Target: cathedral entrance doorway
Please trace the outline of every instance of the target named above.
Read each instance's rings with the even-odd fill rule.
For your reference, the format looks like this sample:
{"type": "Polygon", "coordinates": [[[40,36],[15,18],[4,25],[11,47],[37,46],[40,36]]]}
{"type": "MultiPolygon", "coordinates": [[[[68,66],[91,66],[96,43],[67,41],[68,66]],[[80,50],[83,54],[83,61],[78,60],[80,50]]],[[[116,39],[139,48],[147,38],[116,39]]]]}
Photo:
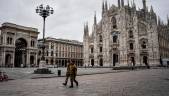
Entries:
{"type": "Polygon", "coordinates": [[[100,66],[103,66],[103,59],[101,57],[99,64],[100,62],[100,66]]]}
{"type": "Polygon", "coordinates": [[[116,66],[116,64],[118,61],[118,55],[117,54],[113,54],[113,66],[116,66]]]}
{"type": "Polygon", "coordinates": [[[132,66],[135,66],[135,58],[133,57],[131,57],[132,66]]]}
{"type": "Polygon", "coordinates": [[[94,59],[91,59],[91,65],[94,66],[94,59]]]}
{"type": "Polygon", "coordinates": [[[26,66],[26,60],[27,56],[26,51],[27,53],[26,49],[27,47],[27,43],[25,39],[21,38],[20,38],[16,40],[15,45],[15,62],[14,66],[17,67],[21,67],[21,63],[23,66],[26,66]]]}

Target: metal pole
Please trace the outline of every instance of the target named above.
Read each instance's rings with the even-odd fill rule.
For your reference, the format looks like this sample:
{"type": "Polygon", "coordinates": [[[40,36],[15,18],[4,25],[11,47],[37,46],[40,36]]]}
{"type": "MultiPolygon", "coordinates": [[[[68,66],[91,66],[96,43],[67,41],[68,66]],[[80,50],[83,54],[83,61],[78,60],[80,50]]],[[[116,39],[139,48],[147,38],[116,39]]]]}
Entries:
{"type": "Polygon", "coordinates": [[[45,51],[44,53],[45,49],[45,19],[47,18],[43,17],[43,41],[42,54],[42,60],[45,60],[45,51]]]}

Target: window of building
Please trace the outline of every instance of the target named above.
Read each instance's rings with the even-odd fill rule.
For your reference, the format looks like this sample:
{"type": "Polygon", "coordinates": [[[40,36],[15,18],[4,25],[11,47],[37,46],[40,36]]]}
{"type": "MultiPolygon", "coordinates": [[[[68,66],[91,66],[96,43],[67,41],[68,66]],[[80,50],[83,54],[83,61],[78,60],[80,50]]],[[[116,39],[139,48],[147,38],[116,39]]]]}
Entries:
{"type": "Polygon", "coordinates": [[[48,51],[46,53],[48,57],[49,52],[48,54],[48,51]]]}
{"type": "Polygon", "coordinates": [[[117,43],[117,36],[115,36],[117,35],[113,36],[113,43],[117,43]]]}
{"type": "Polygon", "coordinates": [[[41,55],[41,51],[39,51],[38,55],[41,55]]]}
{"type": "Polygon", "coordinates": [[[133,31],[130,30],[129,33],[129,38],[133,38],[134,36],[133,35],[133,31]]]}
{"type": "Polygon", "coordinates": [[[100,52],[102,52],[102,47],[100,47],[100,52]]]}
{"type": "Polygon", "coordinates": [[[3,37],[0,38],[1,40],[0,44],[1,43],[2,45],[3,41],[3,37]]]}
{"type": "Polygon", "coordinates": [[[130,50],[133,50],[134,49],[133,44],[134,43],[130,43],[130,50]]]}
{"type": "Polygon", "coordinates": [[[91,53],[93,53],[93,46],[91,49],[91,53]]]}
{"type": "Polygon", "coordinates": [[[9,44],[9,37],[7,37],[7,44],[9,44]]]}
{"type": "Polygon", "coordinates": [[[102,35],[99,36],[99,41],[102,42],[103,40],[102,39],[102,35]]]}
{"type": "Polygon", "coordinates": [[[46,61],[46,64],[48,64],[48,58],[46,61]]]}
{"type": "Polygon", "coordinates": [[[10,44],[12,44],[13,39],[11,37],[10,40],[10,44]]]}
{"type": "Polygon", "coordinates": [[[35,45],[35,41],[33,40],[31,40],[31,47],[34,47],[35,45]]]}
{"type": "Polygon", "coordinates": [[[146,49],[147,45],[146,47],[146,43],[147,42],[143,41],[142,45],[141,45],[143,49],[146,49]]]}
{"type": "Polygon", "coordinates": [[[57,58],[58,54],[56,51],[56,54],[55,52],[57,58]]]}
{"type": "Polygon", "coordinates": [[[53,56],[53,51],[51,51],[51,56],[53,56]]]}
{"type": "Polygon", "coordinates": [[[112,17],[112,24],[113,28],[117,28],[117,24],[116,19],[115,17],[112,17]]]}
{"type": "Polygon", "coordinates": [[[54,43],[51,43],[51,49],[54,49],[54,43]]]}

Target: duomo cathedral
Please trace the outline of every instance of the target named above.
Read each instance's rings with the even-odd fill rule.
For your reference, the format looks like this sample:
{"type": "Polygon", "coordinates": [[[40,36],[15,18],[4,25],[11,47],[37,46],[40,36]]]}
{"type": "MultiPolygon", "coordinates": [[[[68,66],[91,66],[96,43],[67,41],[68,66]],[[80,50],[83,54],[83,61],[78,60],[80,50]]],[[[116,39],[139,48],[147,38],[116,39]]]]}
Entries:
{"type": "Polygon", "coordinates": [[[163,23],[154,11],[152,5],[149,9],[146,4],[146,0],[142,0],[143,6],[143,8],[139,9],[138,10],[135,3],[124,5],[124,0],[118,0],[118,6],[113,5],[109,7],[108,8],[107,1],[102,3],[102,18],[98,23],[96,15],[94,17],[94,23],[92,27],[92,32],[90,35],[89,32],[88,24],[85,24],[84,29],[84,35],[83,39],[84,51],[83,50],[84,58],[84,65],[87,66],[105,66],[109,67],[118,66],[130,66],[131,62],[137,66],[144,66],[147,64],[151,66],[155,66],[159,64],[160,64],[160,59],[169,58],[169,18],[167,24],[163,23]]]}

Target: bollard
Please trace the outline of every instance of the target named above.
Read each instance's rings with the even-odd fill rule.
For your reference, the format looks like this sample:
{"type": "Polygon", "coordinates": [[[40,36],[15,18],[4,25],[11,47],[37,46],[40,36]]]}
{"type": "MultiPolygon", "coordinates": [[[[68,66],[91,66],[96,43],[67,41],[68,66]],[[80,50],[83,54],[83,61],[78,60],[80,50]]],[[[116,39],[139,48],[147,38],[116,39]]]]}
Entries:
{"type": "Polygon", "coordinates": [[[61,70],[58,70],[58,75],[60,78],[61,74],[61,70]]]}

